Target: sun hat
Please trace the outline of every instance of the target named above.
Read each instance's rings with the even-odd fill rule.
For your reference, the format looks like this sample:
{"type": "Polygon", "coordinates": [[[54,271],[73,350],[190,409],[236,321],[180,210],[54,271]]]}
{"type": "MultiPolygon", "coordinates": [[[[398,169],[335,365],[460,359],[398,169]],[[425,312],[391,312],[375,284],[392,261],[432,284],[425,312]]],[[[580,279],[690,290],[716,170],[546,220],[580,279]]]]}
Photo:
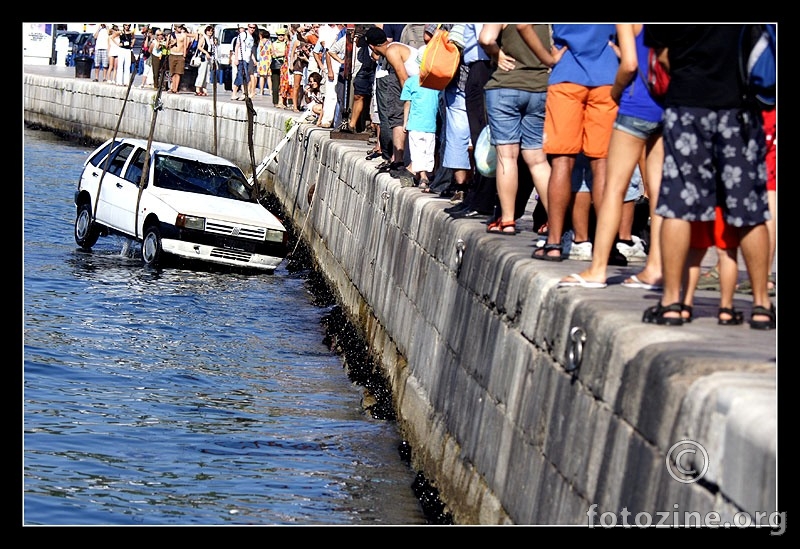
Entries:
{"type": "Polygon", "coordinates": [[[285,35],[286,33],[286,29],[284,28],[280,28],[276,31],[276,35],[285,35]]]}

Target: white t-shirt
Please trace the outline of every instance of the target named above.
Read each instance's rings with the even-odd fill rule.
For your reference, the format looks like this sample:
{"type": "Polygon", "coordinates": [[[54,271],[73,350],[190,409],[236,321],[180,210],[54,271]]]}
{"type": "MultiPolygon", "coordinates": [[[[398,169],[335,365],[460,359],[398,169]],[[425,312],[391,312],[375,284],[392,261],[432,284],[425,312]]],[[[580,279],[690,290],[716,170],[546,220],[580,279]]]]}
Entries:
{"type": "Polygon", "coordinates": [[[109,46],[108,44],[109,40],[108,33],[108,29],[104,27],[99,29],[96,39],[95,49],[108,50],[109,46]]]}

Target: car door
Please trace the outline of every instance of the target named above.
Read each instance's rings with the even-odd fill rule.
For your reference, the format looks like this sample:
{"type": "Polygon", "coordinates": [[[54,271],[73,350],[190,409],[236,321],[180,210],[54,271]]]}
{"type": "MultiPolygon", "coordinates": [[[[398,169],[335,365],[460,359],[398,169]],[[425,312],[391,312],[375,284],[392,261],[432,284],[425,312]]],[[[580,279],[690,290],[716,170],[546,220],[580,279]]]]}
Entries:
{"type": "MultiPolygon", "coordinates": [[[[139,186],[141,181],[146,153],[145,149],[136,146],[124,170],[124,179],[127,183],[124,187],[122,194],[124,197],[119,209],[119,221],[121,230],[129,234],[136,235],[136,216],[137,202],[139,198],[139,186]]],[[[144,181],[144,187],[148,186],[149,181],[144,181]]]]}
{"type": "MultiPolygon", "coordinates": [[[[134,227],[135,210],[138,197],[138,184],[125,179],[124,174],[127,167],[136,150],[142,150],[129,143],[124,143],[111,152],[106,173],[100,188],[96,217],[99,222],[132,236],[135,234],[134,227]]],[[[105,167],[106,160],[101,163],[101,167],[105,167]]]]}

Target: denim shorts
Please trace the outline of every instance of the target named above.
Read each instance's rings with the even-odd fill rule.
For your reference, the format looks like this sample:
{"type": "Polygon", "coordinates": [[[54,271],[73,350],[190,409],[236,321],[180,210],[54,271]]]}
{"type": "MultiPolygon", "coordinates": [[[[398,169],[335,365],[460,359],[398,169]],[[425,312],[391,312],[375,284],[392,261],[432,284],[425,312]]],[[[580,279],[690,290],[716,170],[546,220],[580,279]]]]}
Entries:
{"type": "MultiPolygon", "coordinates": [[[[593,177],[588,159],[583,153],[579,153],[576,158],[572,173],[571,183],[573,192],[591,192],[593,177]]],[[[628,202],[638,200],[643,194],[643,182],[638,164],[634,170],[623,201],[628,202]]]]}
{"type": "Polygon", "coordinates": [[[542,149],[545,114],[546,92],[532,92],[509,88],[486,89],[485,98],[493,145],[520,144],[522,149],[542,149]]]}
{"type": "Polygon", "coordinates": [[[630,134],[640,139],[645,140],[653,135],[660,134],[663,129],[663,121],[654,122],[628,115],[618,114],[613,126],[613,128],[630,134]]]}

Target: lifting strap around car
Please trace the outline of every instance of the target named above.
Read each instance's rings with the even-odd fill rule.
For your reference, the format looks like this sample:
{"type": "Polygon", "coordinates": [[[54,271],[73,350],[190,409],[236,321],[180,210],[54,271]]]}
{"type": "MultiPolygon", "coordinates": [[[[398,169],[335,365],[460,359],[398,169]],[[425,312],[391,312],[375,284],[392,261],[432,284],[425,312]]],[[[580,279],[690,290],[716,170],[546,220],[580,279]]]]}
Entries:
{"type": "MultiPolygon", "coordinates": [[[[155,76],[158,87],[153,103],[153,114],[147,142],[143,167],[138,189],[137,200],[135,207],[135,213],[134,232],[138,231],[138,224],[139,206],[143,190],[147,182],[149,171],[150,154],[158,112],[164,107],[161,101],[161,96],[168,63],[162,62],[159,67],[159,74],[155,76]]],[[[132,73],[131,78],[131,85],[135,77],[132,73]]],[[[174,25],[170,27],[170,35],[171,33],[174,25]]]]}

